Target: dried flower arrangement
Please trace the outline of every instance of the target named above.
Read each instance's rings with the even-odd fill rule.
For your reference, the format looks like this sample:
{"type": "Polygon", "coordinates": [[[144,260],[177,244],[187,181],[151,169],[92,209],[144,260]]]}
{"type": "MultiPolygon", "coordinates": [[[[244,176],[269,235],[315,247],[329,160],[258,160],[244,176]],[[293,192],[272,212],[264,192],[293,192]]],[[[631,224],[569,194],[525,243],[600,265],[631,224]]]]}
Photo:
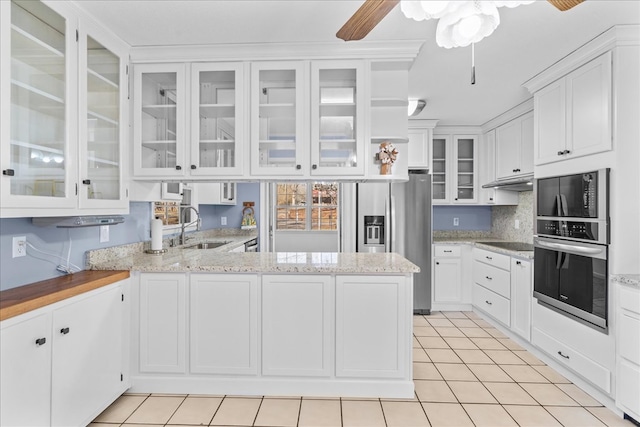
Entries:
{"type": "Polygon", "coordinates": [[[391,142],[386,141],[381,143],[379,147],[379,151],[376,155],[376,159],[381,162],[381,174],[384,175],[391,174],[391,167],[397,158],[398,152],[397,150],[391,142]]]}

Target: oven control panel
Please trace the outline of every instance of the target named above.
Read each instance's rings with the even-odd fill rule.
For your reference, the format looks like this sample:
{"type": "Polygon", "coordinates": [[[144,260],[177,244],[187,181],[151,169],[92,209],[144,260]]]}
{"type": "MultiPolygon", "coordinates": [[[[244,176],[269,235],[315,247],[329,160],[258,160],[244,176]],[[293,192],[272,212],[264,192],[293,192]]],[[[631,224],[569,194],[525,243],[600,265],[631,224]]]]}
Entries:
{"type": "Polygon", "coordinates": [[[570,221],[548,220],[537,220],[537,234],[541,235],[572,238],[577,239],[593,241],[598,241],[599,236],[598,223],[594,222],[570,221]]]}

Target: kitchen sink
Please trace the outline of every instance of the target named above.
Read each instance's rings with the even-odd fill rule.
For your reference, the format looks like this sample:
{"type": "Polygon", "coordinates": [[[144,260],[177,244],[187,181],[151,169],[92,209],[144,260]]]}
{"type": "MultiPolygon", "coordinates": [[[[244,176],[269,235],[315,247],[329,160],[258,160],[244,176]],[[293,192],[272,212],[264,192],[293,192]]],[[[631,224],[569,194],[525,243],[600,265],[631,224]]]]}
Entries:
{"type": "Polygon", "coordinates": [[[219,247],[227,244],[231,242],[226,241],[224,242],[203,242],[185,247],[185,249],[211,249],[219,247]]]}

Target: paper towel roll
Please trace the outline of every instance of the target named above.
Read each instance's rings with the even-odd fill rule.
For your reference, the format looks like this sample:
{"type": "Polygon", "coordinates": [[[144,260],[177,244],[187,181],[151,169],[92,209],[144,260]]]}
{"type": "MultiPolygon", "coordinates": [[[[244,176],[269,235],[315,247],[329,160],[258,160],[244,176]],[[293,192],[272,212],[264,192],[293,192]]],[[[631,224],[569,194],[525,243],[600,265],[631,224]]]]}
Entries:
{"type": "Polygon", "coordinates": [[[151,250],[162,250],[162,239],[163,235],[162,230],[162,220],[158,219],[152,219],[151,222],[151,250]]]}

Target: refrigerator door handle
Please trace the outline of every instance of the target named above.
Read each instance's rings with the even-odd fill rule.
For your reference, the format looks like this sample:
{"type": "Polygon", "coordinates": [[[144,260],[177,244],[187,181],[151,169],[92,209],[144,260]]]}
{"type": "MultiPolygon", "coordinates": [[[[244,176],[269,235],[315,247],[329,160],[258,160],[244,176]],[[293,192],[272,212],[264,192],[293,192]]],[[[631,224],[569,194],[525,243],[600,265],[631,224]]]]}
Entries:
{"type": "Polygon", "coordinates": [[[390,237],[390,244],[388,252],[394,252],[396,249],[396,237],[395,233],[396,227],[396,202],[395,198],[392,194],[390,197],[390,227],[389,231],[390,237]]]}
{"type": "Polygon", "coordinates": [[[384,252],[390,252],[391,238],[390,220],[391,210],[391,205],[390,207],[391,199],[389,198],[385,198],[385,208],[384,231],[384,243],[385,247],[384,252]]]}

